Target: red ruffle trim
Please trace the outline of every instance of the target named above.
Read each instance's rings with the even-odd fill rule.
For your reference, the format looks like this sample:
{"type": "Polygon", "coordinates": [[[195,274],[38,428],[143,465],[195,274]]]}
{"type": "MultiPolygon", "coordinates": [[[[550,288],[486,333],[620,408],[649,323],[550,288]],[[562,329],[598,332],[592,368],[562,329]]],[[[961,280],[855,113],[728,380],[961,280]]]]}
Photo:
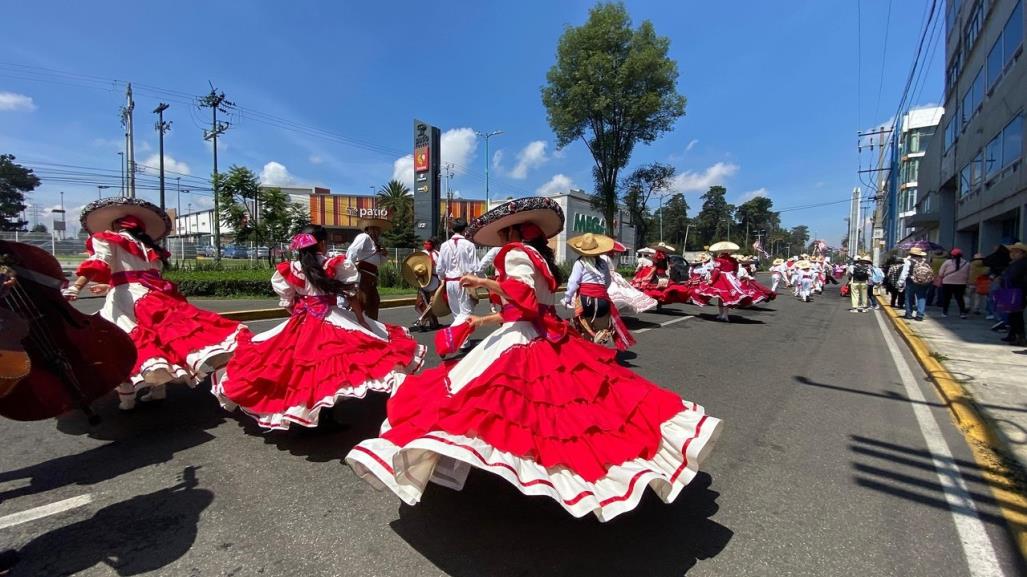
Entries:
{"type": "Polygon", "coordinates": [[[753,279],[746,278],[740,281],[742,288],[753,297],[753,304],[773,300],[778,296],[766,286],[753,279]]]}
{"type": "Polygon", "coordinates": [[[287,261],[276,264],[276,269],[289,285],[299,289],[304,289],[306,285],[305,279],[300,277],[294,273],[291,262],[287,261]]]}
{"type": "Polygon", "coordinates": [[[383,341],[359,331],[345,329],[308,315],[296,315],[289,319],[281,332],[269,339],[258,342],[249,341],[239,345],[226,369],[222,394],[240,407],[258,414],[283,413],[294,407],[314,408],[315,404],[345,388],[354,388],[368,382],[382,380],[395,371],[404,371],[416,358],[419,345],[400,327],[388,325],[389,341],[383,341]]]}
{"type": "Polygon", "coordinates": [[[702,282],[696,288],[697,293],[711,300],[715,298],[719,299],[722,304],[729,307],[745,307],[753,305],[753,296],[745,292],[740,291],[731,283],[729,278],[723,274],[717,276],[713,282],[702,282]]]}
{"type": "Polygon", "coordinates": [[[110,282],[111,276],[111,270],[109,265],[101,260],[93,259],[88,259],[79,264],[75,274],[78,276],[84,276],[88,278],[93,282],[106,284],[110,282]]]}
{"type": "Polygon", "coordinates": [[[162,251],[158,253],[152,250],[143,251],[138,244],[120,234],[108,231],[102,231],[93,234],[86,242],[86,250],[91,256],[95,252],[92,245],[93,238],[97,238],[113,244],[117,245],[131,254],[141,259],[151,262],[159,261],[162,256],[166,258],[171,255],[166,251],[162,251]]]}
{"type": "MultiPolygon", "coordinates": [[[[150,359],[161,358],[184,368],[189,368],[188,355],[222,343],[238,330],[240,323],[226,319],[212,312],[197,308],[185,300],[166,293],[151,291],[135,303],[136,327],[129,333],[137,349],[137,362],[132,374],[138,375],[142,365],[150,359]]],[[[248,330],[243,329],[238,341],[248,340],[248,330]]]]}
{"type": "Polygon", "coordinates": [[[604,477],[608,468],[639,457],[650,459],[657,453],[661,438],[660,425],[683,410],[683,400],[615,363],[615,352],[573,336],[555,344],[542,338],[507,350],[480,375],[452,396],[446,388],[448,368],[440,367],[407,379],[387,405],[390,430],[381,437],[401,446],[434,430],[480,438],[495,448],[535,461],[546,467],[566,466],[590,482],[604,477]]]}

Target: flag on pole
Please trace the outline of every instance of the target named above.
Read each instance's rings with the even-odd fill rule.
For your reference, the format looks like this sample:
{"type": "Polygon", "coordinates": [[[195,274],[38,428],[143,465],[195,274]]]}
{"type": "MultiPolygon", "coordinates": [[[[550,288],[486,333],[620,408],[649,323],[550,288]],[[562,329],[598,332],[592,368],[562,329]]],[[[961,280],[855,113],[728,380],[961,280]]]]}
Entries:
{"type": "Polygon", "coordinates": [[[753,244],[752,247],[754,251],[762,255],[767,258],[771,256],[766,252],[762,246],[761,239],[757,239],[753,244]]]}

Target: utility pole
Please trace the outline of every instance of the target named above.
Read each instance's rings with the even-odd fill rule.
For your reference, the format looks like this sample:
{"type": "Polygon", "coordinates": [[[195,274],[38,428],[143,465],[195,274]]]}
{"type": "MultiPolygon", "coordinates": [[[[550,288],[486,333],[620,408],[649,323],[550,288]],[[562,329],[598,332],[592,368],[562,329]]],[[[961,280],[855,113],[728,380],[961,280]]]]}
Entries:
{"type": "MultiPolygon", "coordinates": [[[[118,152],[121,172],[121,190],[120,188],[121,197],[126,197],[126,189],[125,154],[122,150],[118,152]]],[[[127,134],[126,136],[126,143],[127,141],[127,134]]]]}
{"type": "Polygon", "coordinates": [[[228,129],[230,123],[217,121],[217,112],[227,113],[234,104],[226,99],[224,92],[218,93],[211,83],[211,92],[200,101],[200,107],[210,108],[212,112],[212,129],[204,132],[204,139],[213,141],[213,191],[214,197],[213,220],[213,231],[215,251],[215,260],[219,262],[221,258],[220,218],[219,185],[217,146],[217,137],[228,129]]]}
{"type": "Polygon", "coordinates": [[[444,222],[444,228],[447,236],[449,235],[452,195],[450,188],[451,180],[453,174],[452,170],[454,165],[451,163],[446,163],[444,167],[446,174],[446,193],[447,197],[446,206],[446,212],[444,222]]]}
{"type": "Polygon", "coordinates": [[[489,165],[491,161],[489,157],[489,139],[493,136],[499,135],[505,132],[501,130],[496,130],[486,133],[476,131],[476,135],[485,137],[485,156],[486,164],[485,169],[486,191],[486,212],[491,208],[489,201],[490,197],[489,186],[489,165]]]}
{"type": "Polygon", "coordinates": [[[110,188],[112,188],[108,185],[97,185],[98,191],[98,200],[102,200],[102,190],[110,188]]]}
{"type": "Polygon", "coordinates": [[[170,130],[172,121],[165,122],[163,119],[163,112],[170,107],[168,104],[162,102],[152,111],[158,115],[158,121],[156,128],[159,134],[159,153],[160,159],[159,163],[160,177],[160,208],[165,211],[165,183],[164,148],[164,134],[170,130]]]}
{"type": "Polygon", "coordinates": [[[122,111],[122,117],[123,123],[126,128],[126,165],[127,181],[128,187],[127,196],[131,198],[135,198],[135,177],[134,144],[133,119],[134,103],[132,92],[131,83],[127,85],[126,100],[126,104],[122,111]]]}

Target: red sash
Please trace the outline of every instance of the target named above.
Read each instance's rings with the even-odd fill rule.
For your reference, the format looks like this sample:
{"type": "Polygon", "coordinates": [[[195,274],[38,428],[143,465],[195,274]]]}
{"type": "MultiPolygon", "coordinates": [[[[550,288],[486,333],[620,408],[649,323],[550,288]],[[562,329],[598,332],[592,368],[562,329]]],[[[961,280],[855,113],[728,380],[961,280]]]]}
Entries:
{"type": "Polygon", "coordinates": [[[174,283],[162,278],[159,271],[155,269],[150,269],[143,271],[136,270],[118,272],[111,274],[111,287],[132,283],[137,283],[142,285],[148,289],[172,295],[178,296],[178,292],[174,283]]]}
{"type": "Polygon", "coordinates": [[[601,284],[595,283],[582,283],[579,287],[579,295],[589,297],[606,300],[610,305],[611,324],[614,330],[614,341],[618,350],[625,350],[637,343],[624,323],[617,308],[609,297],[607,287],[601,284]]]}

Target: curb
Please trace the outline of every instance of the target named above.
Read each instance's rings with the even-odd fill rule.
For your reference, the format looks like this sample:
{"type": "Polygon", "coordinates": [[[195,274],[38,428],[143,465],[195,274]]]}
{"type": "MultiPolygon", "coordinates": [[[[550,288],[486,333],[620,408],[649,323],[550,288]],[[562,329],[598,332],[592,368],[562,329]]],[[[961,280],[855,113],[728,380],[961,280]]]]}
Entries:
{"type": "MultiPolygon", "coordinates": [[[[271,309],[260,309],[237,311],[233,311],[218,313],[222,317],[233,320],[245,322],[249,321],[285,318],[289,316],[289,312],[283,308],[273,308],[271,309]]],[[[413,306],[416,301],[416,296],[412,297],[407,297],[381,300],[380,309],[395,308],[406,306],[413,306]]]]}
{"type": "Polygon", "coordinates": [[[980,410],[970,394],[939,361],[934,358],[924,342],[899,316],[891,307],[885,306],[881,308],[891,320],[945,402],[957,426],[964,435],[979,467],[981,476],[985,479],[1008,526],[1016,546],[1023,560],[1027,562],[1027,497],[1017,489],[1015,469],[1020,467],[1003,435],[989,416],[980,410]]]}

